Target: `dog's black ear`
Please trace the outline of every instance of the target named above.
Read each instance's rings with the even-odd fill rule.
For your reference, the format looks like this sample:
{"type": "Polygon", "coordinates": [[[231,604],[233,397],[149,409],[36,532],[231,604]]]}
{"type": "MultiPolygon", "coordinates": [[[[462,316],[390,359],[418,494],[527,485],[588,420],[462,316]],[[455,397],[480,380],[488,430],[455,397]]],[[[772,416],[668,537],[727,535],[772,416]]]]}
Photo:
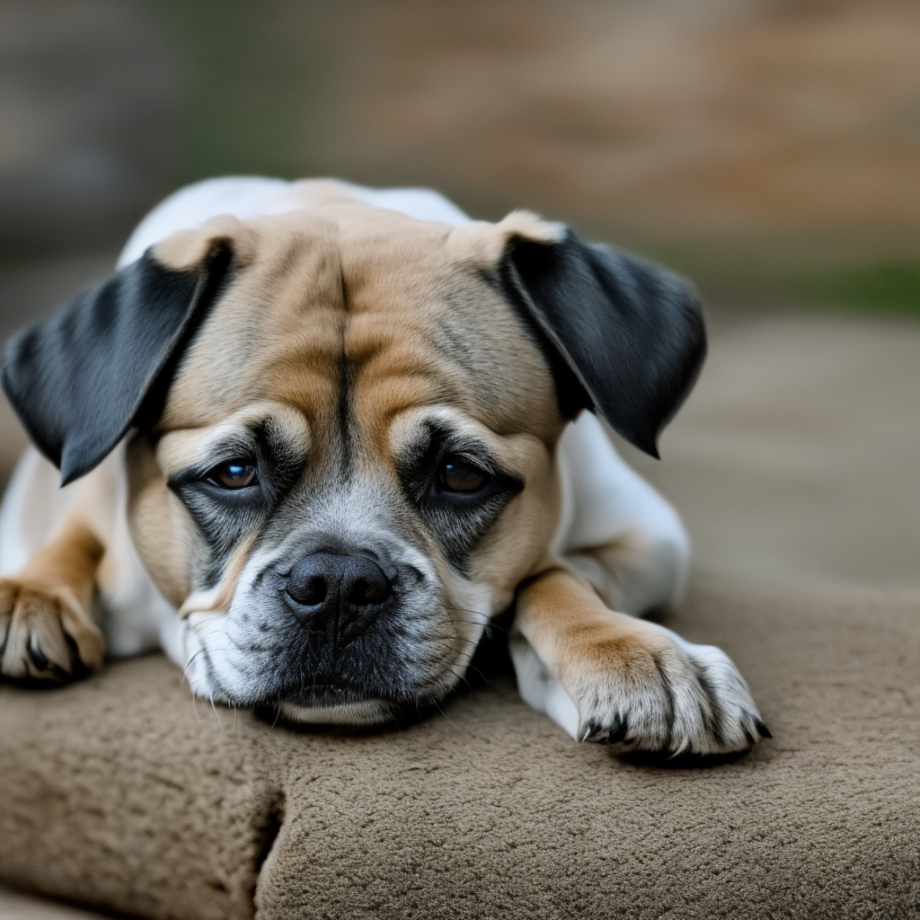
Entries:
{"type": "Polygon", "coordinates": [[[706,335],[700,302],[693,288],[681,278],[647,261],[598,245],[584,243],[567,228],[554,239],[536,240],[524,236],[510,237],[505,264],[518,306],[544,339],[556,371],[563,411],[570,415],[587,407],[605,419],[613,429],[639,448],[657,458],[657,437],[691,390],[706,354],[706,335]]]}
{"type": "Polygon", "coordinates": [[[151,404],[165,397],[165,388],[183,351],[200,324],[228,274],[232,253],[228,239],[213,239],[199,262],[176,271],[159,262],[151,249],[107,281],[75,298],[51,317],[20,332],[7,344],[2,367],[2,386],[37,448],[61,470],[63,486],[90,471],[111,451],[139,416],[152,422],[160,407],[151,404]]]}

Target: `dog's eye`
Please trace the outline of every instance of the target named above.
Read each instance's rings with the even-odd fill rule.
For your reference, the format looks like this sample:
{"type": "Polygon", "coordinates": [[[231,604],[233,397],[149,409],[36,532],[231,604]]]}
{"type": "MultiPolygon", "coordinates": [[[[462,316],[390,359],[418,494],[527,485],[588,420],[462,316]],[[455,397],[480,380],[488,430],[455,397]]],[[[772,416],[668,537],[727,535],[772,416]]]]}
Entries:
{"type": "Polygon", "coordinates": [[[214,484],[226,489],[236,490],[245,488],[256,483],[256,466],[241,460],[231,460],[216,467],[209,473],[208,480],[214,484]]]}
{"type": "Polygon", "coordinates": [[[441,465],[438,476],[440,484],[445,491],[467,493],[479,491],[486,482],[488,478],[487,474],[467,461],[457,457],[448,456],[441,465]]]}

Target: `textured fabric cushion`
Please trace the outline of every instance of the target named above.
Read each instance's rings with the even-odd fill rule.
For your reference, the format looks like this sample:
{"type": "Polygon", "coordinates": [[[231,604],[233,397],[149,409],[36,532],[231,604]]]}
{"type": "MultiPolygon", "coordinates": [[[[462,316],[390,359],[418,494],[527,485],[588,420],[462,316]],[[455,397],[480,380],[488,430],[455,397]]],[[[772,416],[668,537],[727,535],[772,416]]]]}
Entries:
{"type": "Polygon", "coordinates": [[[119,664],[81,685],[45,692],[0,688],[0,878],[25,887],[151,918],[245,918],[257,908],[263,920],[324,917],[733,918],[904,918],[920,916],[920,605],[874,595],[770,593],[723,581],[696,583],[682,612],[667,622],[693,640],[721,643],[745,673],[775,737],[746,757],[716,766],[680,766],[625,762],[598,745],[579,745],[517,699],[512,680],[502,673],[444,705],[442,713],[400,731],[364,733],[297,732],[190,700],[178,671],[157,656],[119,664]]]}

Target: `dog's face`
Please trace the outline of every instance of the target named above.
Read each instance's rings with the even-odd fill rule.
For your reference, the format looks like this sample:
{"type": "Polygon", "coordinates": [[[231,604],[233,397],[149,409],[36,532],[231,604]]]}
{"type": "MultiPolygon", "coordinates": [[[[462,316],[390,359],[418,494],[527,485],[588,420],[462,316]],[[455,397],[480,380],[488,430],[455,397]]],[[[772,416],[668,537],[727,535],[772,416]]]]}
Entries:
{"type": "Polygon", "coordinates": [[[681,283],[651,266],[584,245],[564,229],[519,212],[497,225],[480,223],[454,228],[344,201],[324,207],[240,222],[226,217],[168,238],[111,281],[14,346],[4,381],[38,444],[73,479],[97,463],[132,424],[127,456],[132,534],[141,558],[163,595],[185,616],[198,647],[193,666],[215,697],[240,705],[274,704],[290,717],[314,721],[380,722],[402,704],[424,705],[440,699],[461,678],[489,617],[511,605],[518,583],[552,564],[547,553],[560,513],[554,449],[567,419],[586,406],[600,412],[627,437],[647,449],[691,384],[703,352],[702,328],[694,299],[681,283]],[[79,390],[80,405],[42,404],[41,392],[53,387],[79,390]],[[70,341],[63,355],[61,323],[70,341]]]}
{"type": "MultiPolygon", "coordinates": [[[[480,233],[466,239],[445,227],[378,210],[339,209],[336,222],[318,216],[254,221],[232,233],[238,265],[176,376],[158,424],[132,438],[130,450],[133,537],[147,566],[196,631],[216,695],[244,704],[279,700],[293,716],[299,707],[328,712],[329,718],[380,719],[394,702],[438,700],[462,674],[491,612],[508,607],[515,587],[546,549],[557,513],[552,451],[563,423],[546,363],[503,297],[475,263],[480,233]]],[[[162,258],[187,254],[191,240],[173,240],[162,258]]]]}

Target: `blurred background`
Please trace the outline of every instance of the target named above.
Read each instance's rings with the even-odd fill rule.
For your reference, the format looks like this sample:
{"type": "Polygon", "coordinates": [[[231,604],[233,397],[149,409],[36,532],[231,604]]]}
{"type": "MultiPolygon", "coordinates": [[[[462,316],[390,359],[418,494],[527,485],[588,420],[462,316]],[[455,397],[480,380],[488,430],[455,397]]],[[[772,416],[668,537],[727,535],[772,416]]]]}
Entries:
{"type": "MultiPolygon", "coordinates": [[[[905,439],[915,403],[920,283],[920,3],[910,0],[464,0],[0,0],[0,336],[108,274],[123,240],[145,211],[178,185],[216,174],[333,175],[369,185],[433,185],[477,217],[495,218],[520,205],[573,224],[583,235],[636,249],[694,277],[708,302],[714,335],[711,361],[695,396],[664,442],[666,464],[657,467],[630,455],[675,498],[689,520],[704,566],[769,577],[791,573],[882,584],[916,585],[920,492],[912,484],[920,444],[905,439]],[[847,547],[826,548],[844,532],[852,536],[847,547]]],[[[4,476],[24,442],[17,424],[4,408],[0,464],[4,476]]]]}

